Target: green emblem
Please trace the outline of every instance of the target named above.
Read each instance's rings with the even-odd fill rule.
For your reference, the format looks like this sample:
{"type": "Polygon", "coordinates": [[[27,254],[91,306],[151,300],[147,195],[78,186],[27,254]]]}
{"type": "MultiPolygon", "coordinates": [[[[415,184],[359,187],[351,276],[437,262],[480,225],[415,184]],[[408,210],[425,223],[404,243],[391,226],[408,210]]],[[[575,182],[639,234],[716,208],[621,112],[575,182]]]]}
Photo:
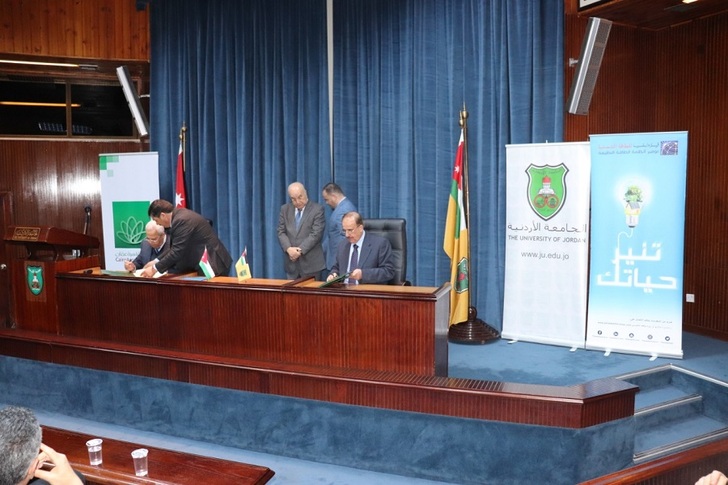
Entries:
{"type": "Polygon", "coordinates": [[[457,279],[455,283],[455,292],[460,293],[467,291],[469,287],[468,262],[467,258],[462,258],[459,262],[457,268],[457,279]]]}
{"type": "Polygon", "coordinates": [[[27,266],[27,281],[28,287],[30,291],[33,295],[38,295],[42,292],[44,285],[43,268],[39,266],[27,266]]]}
{"type": "Polygon", "coordinates": [[[116,248],[139,248],[141,243],[146,238],[145,226],[149,220],[148,209],[151,201],[116,201],[112,203],[114,231],[114,242],[116,248]]]}
{"type": "Polygon", "coordinates": [[[536,166],[532,164],[527,168],[526,172],[529,177],[529,181],[527,190],[529,203],[532,209],[538,216],[544,220],[548,220],[558,213],[562,207],[566,196],[566,190],[565,177],[568,169],[563,163],[557,166],[536,166]]]}

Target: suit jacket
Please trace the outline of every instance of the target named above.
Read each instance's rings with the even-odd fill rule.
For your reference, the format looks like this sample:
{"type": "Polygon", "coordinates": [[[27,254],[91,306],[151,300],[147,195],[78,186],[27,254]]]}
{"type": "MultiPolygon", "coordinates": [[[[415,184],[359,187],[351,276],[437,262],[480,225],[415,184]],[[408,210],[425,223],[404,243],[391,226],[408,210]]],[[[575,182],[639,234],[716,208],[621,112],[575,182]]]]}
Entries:
{"type": "Polygon", "coordinates": [[[198,274],[202,274],[199,262],[206,247],[211,266],[216,275],[229,276],[232,260],[228,251],[217,236],[208,220],[195,212],[184,208],[174,208],[171,223],[167,236],[170,245],[168,250],[164,252],[156,266],[160,273],[167,271],[174,273],[198,272],[198,274]]]}
{"type": "MultiPolygon", "coordinates": [[[[359,283],[366,284],[387,284],[394,276],[394,265],[392,259],[392,250],[391,245],[387,239],[374,234],[368,234],[365,230],[362,246],[359,250],[358,262],[358,266],[362,271],[362,277],[359,283]]],[[[336,261],[332,269],[332,273],[342,274],[346,273],[348,267],[351,244],[346,240],[340,244],[337,252],[336,261]]]]}
{"type": "Polygon", "coordinates": [[[169,245],[170,237],[165,235],[165,241],[159,249],[158,254],[155,251],[147,239],[142,241],[140,251],[136,258],[132,261],[137,270],[143,268],[148,262],[158,258],[162,254],[169,248],[170,244],[169,245]]]}
{"type": "Polygon", "coordinates": [[[311,275],[321,272],[325,267],[325,262],[322,245],[322,241],[325,227],[325,220],[324,209],[322,205],[309,200],[304,209],[301,221],[300,228],[296,231],[295,216],[295,208],[292,203],[285,204],[281,207],[277,232],[280,245],[284,253],[284,267],[287,274],[297,277],[305,275],[311,275]],[[302,254],[296,262],[290,260],[286,252],[289,247],[298,247],[302,248],[302,254]]]}
{"type": "Polygon", "coordinates": [[[332,212],[326,224],[326,230],[324,238],[323,246],[326,259],[326,268],[331,269],[335,263],[338,247],[345,238],[343,234],[342,223],[342,218],[346,213],[357,210],[354,204],[348,198],[344,198],[332,212]]]}

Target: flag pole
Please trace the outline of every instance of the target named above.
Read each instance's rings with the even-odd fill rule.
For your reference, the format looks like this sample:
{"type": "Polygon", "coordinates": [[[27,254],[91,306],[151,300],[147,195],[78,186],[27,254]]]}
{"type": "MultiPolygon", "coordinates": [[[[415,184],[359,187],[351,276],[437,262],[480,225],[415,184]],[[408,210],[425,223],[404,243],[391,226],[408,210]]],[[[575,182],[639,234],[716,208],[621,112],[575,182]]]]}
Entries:
{"type": "Polygon", "coordinates": [[[183,124],[179,132],[179,137],[182,147],[182,169],[184,173],[186,170],[186,133],[187,129],[186,124],[183,120],[183,124]]]}
{"type": "Polygon", "coordinates": [[[483,344],[500,338],[499,332],[477,317],[477,309],[472,303],[472,297],[475,287],[475,279],[471,271],[472,248],[470,246],[471,241],[470,237],[469,184],[469,163],[468,146],[467,125],[468,113],[464,103],[459,115],[459,122],[463,135],[463,158],[462,162],[463,178],[463,206],[465,223],[467,228],[467,245],[470,250],[470,255],[467,259],[468,291],[468,320],[449,326],[448,340],[454,343],[460,343],[483,344]]]}

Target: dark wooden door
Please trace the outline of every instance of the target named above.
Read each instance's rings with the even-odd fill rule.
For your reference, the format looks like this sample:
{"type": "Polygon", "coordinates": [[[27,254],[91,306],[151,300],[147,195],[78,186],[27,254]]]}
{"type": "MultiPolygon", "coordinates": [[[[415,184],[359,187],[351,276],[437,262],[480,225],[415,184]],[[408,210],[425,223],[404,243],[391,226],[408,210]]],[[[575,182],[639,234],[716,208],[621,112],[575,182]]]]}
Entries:
{"type": "MultiPolygon", "coordinates": [[[[12,324],[10,317],[10,312],[11,290],[9,280],[9,259],[10,255],[6,249],[5,241],[0,239],[0,327],[10,327],[12,324]]],[[[6,231],[6,227],[13,224],[13,217],[12,196],[12,192],[0,192],[0,238],[4,237],[6,231]]]]}

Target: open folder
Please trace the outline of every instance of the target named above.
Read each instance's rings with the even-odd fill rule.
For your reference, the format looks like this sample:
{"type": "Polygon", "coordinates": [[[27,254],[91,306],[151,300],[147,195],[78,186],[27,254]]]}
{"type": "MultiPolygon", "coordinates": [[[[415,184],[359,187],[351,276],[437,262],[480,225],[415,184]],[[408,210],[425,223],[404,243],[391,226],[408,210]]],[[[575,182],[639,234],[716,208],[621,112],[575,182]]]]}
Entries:
{"type": "Polygon", "coordinates": [[[333,285],[337,283],[341,283],[349,277],[350,273],[347,273],[340,275],[333,279],[324,283],[319,286],[321,288],[327,287],[333,285]]]}

